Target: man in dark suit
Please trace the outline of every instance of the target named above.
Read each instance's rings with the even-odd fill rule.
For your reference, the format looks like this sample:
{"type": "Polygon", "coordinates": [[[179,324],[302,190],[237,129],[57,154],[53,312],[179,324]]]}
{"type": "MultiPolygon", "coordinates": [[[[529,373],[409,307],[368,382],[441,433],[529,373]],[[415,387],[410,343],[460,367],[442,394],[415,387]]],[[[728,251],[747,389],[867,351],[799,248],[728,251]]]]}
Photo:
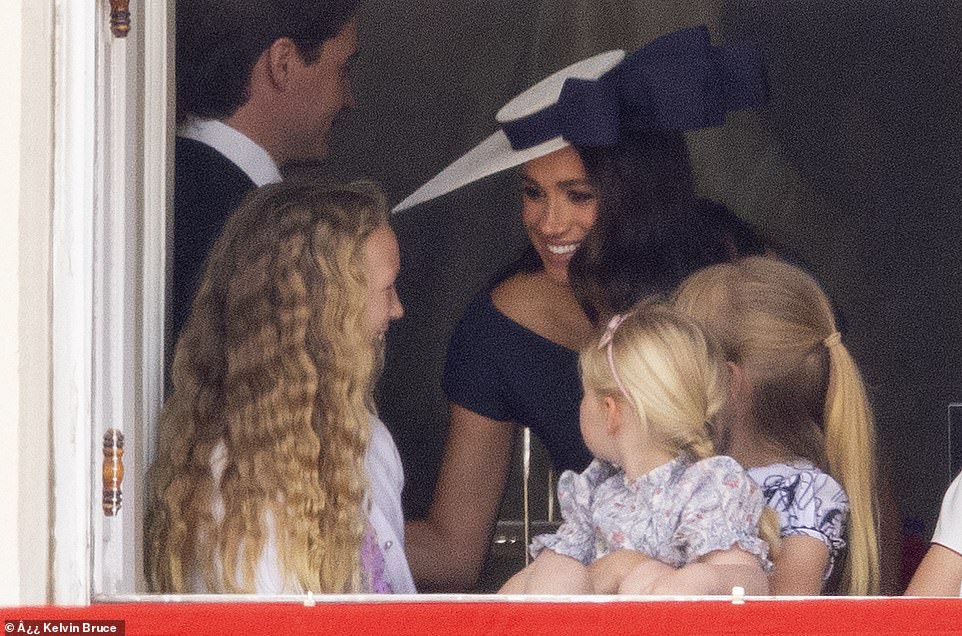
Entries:
{"type": "Polygon", "coordinates": [[[281,180],[280,167],[289,161],[319,159],[326,155],[330,128],[339,111],[354,105],[348,69],[357,47],[355,12],[359,0],[177,0],[177,45],[176,49],[178,134],[175,150],[175,195],[171,305],[168,314],[175,340],[186,321],[206,256],[231,211],[255,187],[281,180]]]}

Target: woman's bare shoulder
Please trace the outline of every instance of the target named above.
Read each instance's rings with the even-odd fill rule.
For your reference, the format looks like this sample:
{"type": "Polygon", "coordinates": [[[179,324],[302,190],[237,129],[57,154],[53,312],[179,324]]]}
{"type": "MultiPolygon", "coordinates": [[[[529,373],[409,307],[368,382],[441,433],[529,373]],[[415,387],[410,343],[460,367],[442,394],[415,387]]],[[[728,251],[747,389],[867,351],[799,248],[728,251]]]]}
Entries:
{"type": "Polygon", "coordinates": [[[543,320],[542,312],[538,309],[543,306],[542,300],[544,293],[543,286],[536,275],[531,273],[520,272],[504,280],[493,289],[491,295],[492,303],[503,314],[517,323],[527,326],[533,323],[537,324],[543,320]]]}
{"type": "Polygon", "coordinates": [[[591,330],[591,326],[574,297],[569,287],[546,280],[542,272],[516,274],[497,285],[492,292],[492,302],[499,311],[511,320],[542,337],[564,347],[578,350],[591,330]]]}

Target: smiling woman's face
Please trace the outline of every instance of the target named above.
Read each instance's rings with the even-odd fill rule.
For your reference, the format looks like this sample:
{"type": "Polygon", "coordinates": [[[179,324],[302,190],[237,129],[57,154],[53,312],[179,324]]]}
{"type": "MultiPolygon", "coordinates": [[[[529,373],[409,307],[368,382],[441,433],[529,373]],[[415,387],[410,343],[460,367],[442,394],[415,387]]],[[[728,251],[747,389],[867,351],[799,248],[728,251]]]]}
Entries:
{"type": "Polygon", "coordinates": [[[561,283],[568,284],[568,265],[575,251],[596,221],[598,208],[598,192],[587,176],[580,156],[573,147],[569,146],[526,163],[521,172],[522,220],[532,243],[543,263],[545,272],[551,279],[561,283]]]}

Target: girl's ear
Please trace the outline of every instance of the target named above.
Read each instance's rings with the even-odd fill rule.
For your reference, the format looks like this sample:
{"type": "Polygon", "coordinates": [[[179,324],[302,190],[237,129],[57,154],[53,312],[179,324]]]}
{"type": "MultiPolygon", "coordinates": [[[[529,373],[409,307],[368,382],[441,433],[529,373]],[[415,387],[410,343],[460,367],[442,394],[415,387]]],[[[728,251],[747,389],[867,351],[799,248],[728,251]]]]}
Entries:
{"type": "Polygon", "coordinates": [[[729,360],[726,364],[728,371],[729,393],[732,398],[739,398],[746,393],[747,388],[747,380],[743,368],[729,360]]]}
{"type": "Polygon", "coordinates": [[[624,421],[624,414],[623,412],[624,406],[620,401],[609,395],[604,397],[603,403],[605,414],[605,420],[606,430],[609,435],[613,435],[619,431],[624,421]]]}
{"type": "Polygon", "coordinates": [[[740,422],[749,417],[749,411],[752,401],[753,383],[750,370],[740,365],[730,362],[726,362],[729,373],[729,396],[728,405],[724,409],[735,422],[740,422]]]}

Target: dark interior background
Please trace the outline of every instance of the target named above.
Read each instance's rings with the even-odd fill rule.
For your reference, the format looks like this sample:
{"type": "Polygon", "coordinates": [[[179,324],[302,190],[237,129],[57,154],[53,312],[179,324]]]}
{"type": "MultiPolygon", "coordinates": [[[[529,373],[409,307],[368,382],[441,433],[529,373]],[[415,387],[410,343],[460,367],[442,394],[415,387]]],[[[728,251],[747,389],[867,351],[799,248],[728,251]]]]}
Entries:
{"type": "MultiPolygon", "coordinates": [[[[583,57],[610,48],[634,49],[656,36],[682,26],[707,23],[716,43],[747,39],[760,45],[768,62],[772,102],[760,112],[732,115],[724,128],[693,133],[689,139],[701,193],[720,200],[806,261],[838,304],[848,323],[846,340],[862,367],[876,407],[882,453],[888,462],[903,516],[927,540],[949,479],[947,404],[962,400],[962,358],[955,348],[961,343],[962,183],[962,4],[953,0],[739,0],[672,2],[661,0],[477,0],[460,3],[443,0],[366,0],[359,19],[361,47],[354,74],[358,107],[337,125],[332,153],[321,169],[344,178],[370,178],[380,183],[395,203],[494,130],[493,113],[512,96],[545,75],[583,57]]],[[[408,314],[389,334],[388,365],[380,387],[379,407],[400,448],[407,475],[405,506],[409,515],[421,515],[429,504],[446,435],[446,405],[439,385],[447,339],[468,298],[524,245],[512,175],[498,175],[393,217],[403,256],[398,288],[408,314]]]]}

